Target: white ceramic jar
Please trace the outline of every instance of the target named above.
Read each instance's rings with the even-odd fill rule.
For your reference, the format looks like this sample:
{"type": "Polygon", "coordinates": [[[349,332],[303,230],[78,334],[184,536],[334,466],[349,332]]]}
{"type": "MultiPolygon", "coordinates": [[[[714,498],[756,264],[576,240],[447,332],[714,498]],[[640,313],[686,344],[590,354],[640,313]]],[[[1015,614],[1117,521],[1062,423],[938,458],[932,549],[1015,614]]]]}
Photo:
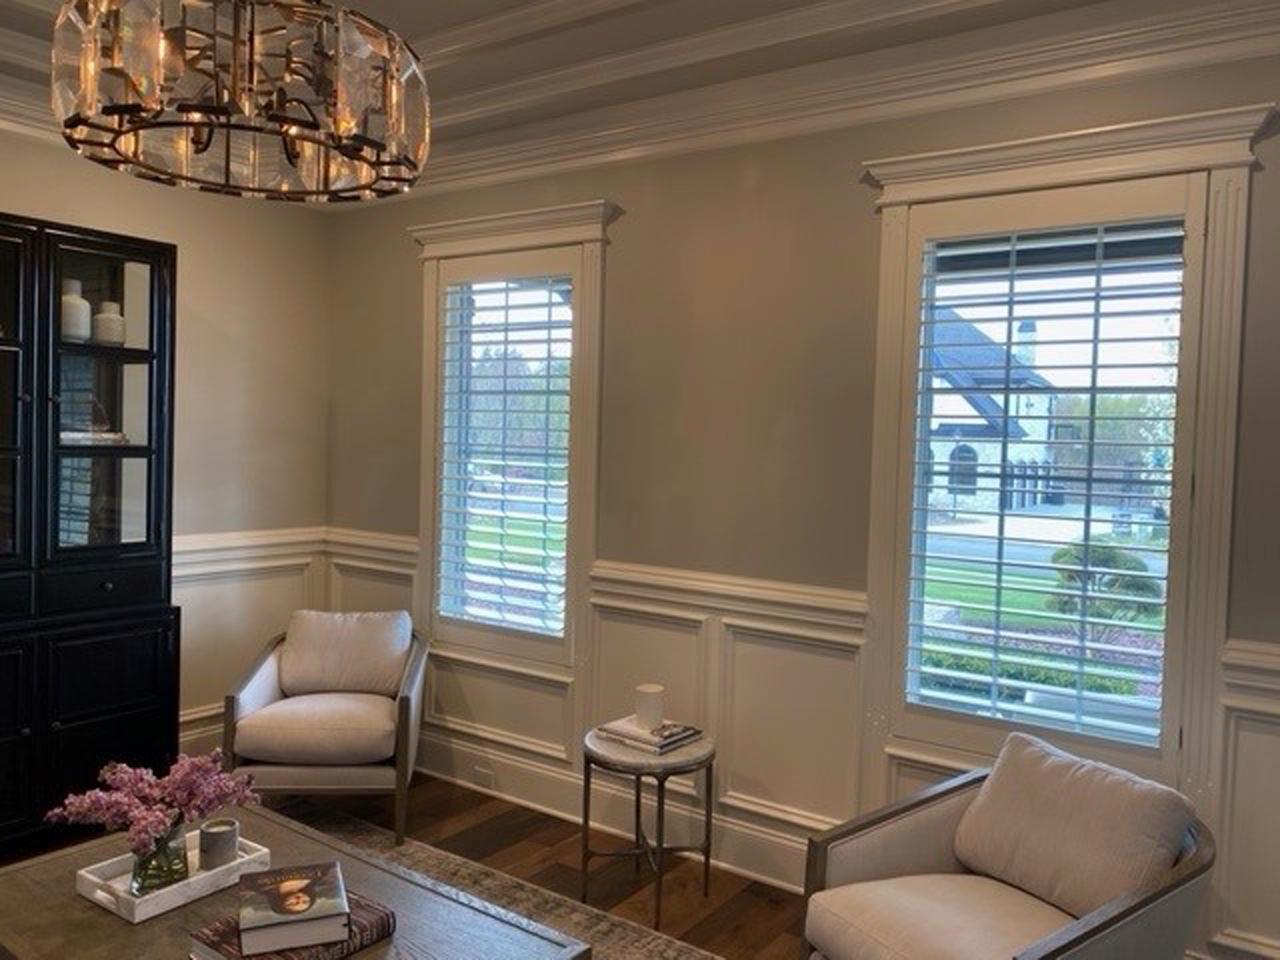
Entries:
{"type": "Polygon", "coordinates": [[[92,337],[94,341],[102,344],[119,345],[124,344],[126,337],[126,321],[121,311],[119,302],[103,301],[100,306],[99,311],[92,319],[92,337]]]}
{"type": "Polygon", "coordinates": [[[70,341],[83,342],[89,340],[92,332],[91,307],[88,301],[82,296],[83,286],[80,280],[67,278],[63,280],[60,307],[60,326],[62,339],[70,341]]]}

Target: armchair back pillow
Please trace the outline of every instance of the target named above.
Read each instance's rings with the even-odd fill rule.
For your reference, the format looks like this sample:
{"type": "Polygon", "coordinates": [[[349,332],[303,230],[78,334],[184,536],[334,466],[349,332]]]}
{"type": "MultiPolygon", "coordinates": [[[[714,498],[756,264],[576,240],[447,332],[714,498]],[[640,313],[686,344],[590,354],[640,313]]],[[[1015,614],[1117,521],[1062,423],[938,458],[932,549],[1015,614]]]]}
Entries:
{"type": "Polygon", "coordinates": [[[293,612],[280,652],[280,687],[286,697],[325,692],[371,693],[395,698],[401,682],[412,642],[412,620],[406,611],[343,613],[307,610],[293,612]]]}
{"type": "Polygon", "coordinates": [[[1176,861],[1195,813],[1189,800],[1173,789],[1110,766],[1075,757],[1035,737],[1014,733],[1008,737],[991,773],[957,826],[955,856],[969,869],[1015,886],[1079,918],[1114,898],[1157,881],[1176,861]]]}

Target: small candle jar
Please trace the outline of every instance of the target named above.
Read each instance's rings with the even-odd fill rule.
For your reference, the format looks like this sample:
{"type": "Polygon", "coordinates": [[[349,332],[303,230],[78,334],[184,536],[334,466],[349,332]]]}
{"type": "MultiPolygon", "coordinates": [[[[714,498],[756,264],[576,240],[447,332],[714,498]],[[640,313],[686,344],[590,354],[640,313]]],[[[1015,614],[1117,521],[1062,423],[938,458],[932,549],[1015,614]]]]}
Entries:
{"type": "Polygon", "coordinates": [[[647,683],[636,686],[636,716],[638,724],[644,729],[653,731],[663,723],[663,697],[665,690],[661,684],[647,683]]]}
{"type": "Polygon", "coordinates": [[[208,870],[223,866],[235,860],[238,854],[239,832],[239,822],[230,818],[219,818],[206,821],[200,828],[199,847],[199,869],[208,870]]]}

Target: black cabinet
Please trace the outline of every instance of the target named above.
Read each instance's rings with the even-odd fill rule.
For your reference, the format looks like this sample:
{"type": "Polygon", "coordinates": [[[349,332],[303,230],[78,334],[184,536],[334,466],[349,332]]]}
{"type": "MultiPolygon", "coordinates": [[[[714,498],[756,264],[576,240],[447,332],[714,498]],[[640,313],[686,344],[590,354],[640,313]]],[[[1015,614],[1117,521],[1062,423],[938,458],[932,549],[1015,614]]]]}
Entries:
{"type": "Polygon", "coordinates": [[[41,816],[68,792],[88,788],[109,759],[165,767],[177,753],[178,613],[170,604],[174,292],[176,260],[173,246],[0,214],[0,847],[49,834],[41,816]]]}

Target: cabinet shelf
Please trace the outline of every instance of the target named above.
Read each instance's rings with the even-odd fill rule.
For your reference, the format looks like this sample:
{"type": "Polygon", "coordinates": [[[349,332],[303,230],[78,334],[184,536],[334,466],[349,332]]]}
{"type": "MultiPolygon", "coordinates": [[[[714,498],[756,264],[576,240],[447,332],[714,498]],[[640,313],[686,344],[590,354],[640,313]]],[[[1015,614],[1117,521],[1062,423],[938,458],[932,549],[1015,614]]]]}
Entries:
{"type": "Polygon", "coordinates": [[[103,456],[108,457],[150,457],[153,452],[152,448],[146,445],[129,445],[82,443],[60,443],[56,448],[58,454],[65,457],[103,456]]]}
{"type": "Polygon", "coordinates": [[[58,348],[63,354],[88,356],[125,363],[150,363],[154,358],[153,352],[146,349],[88,342],[59,340],[58,348]]]}

